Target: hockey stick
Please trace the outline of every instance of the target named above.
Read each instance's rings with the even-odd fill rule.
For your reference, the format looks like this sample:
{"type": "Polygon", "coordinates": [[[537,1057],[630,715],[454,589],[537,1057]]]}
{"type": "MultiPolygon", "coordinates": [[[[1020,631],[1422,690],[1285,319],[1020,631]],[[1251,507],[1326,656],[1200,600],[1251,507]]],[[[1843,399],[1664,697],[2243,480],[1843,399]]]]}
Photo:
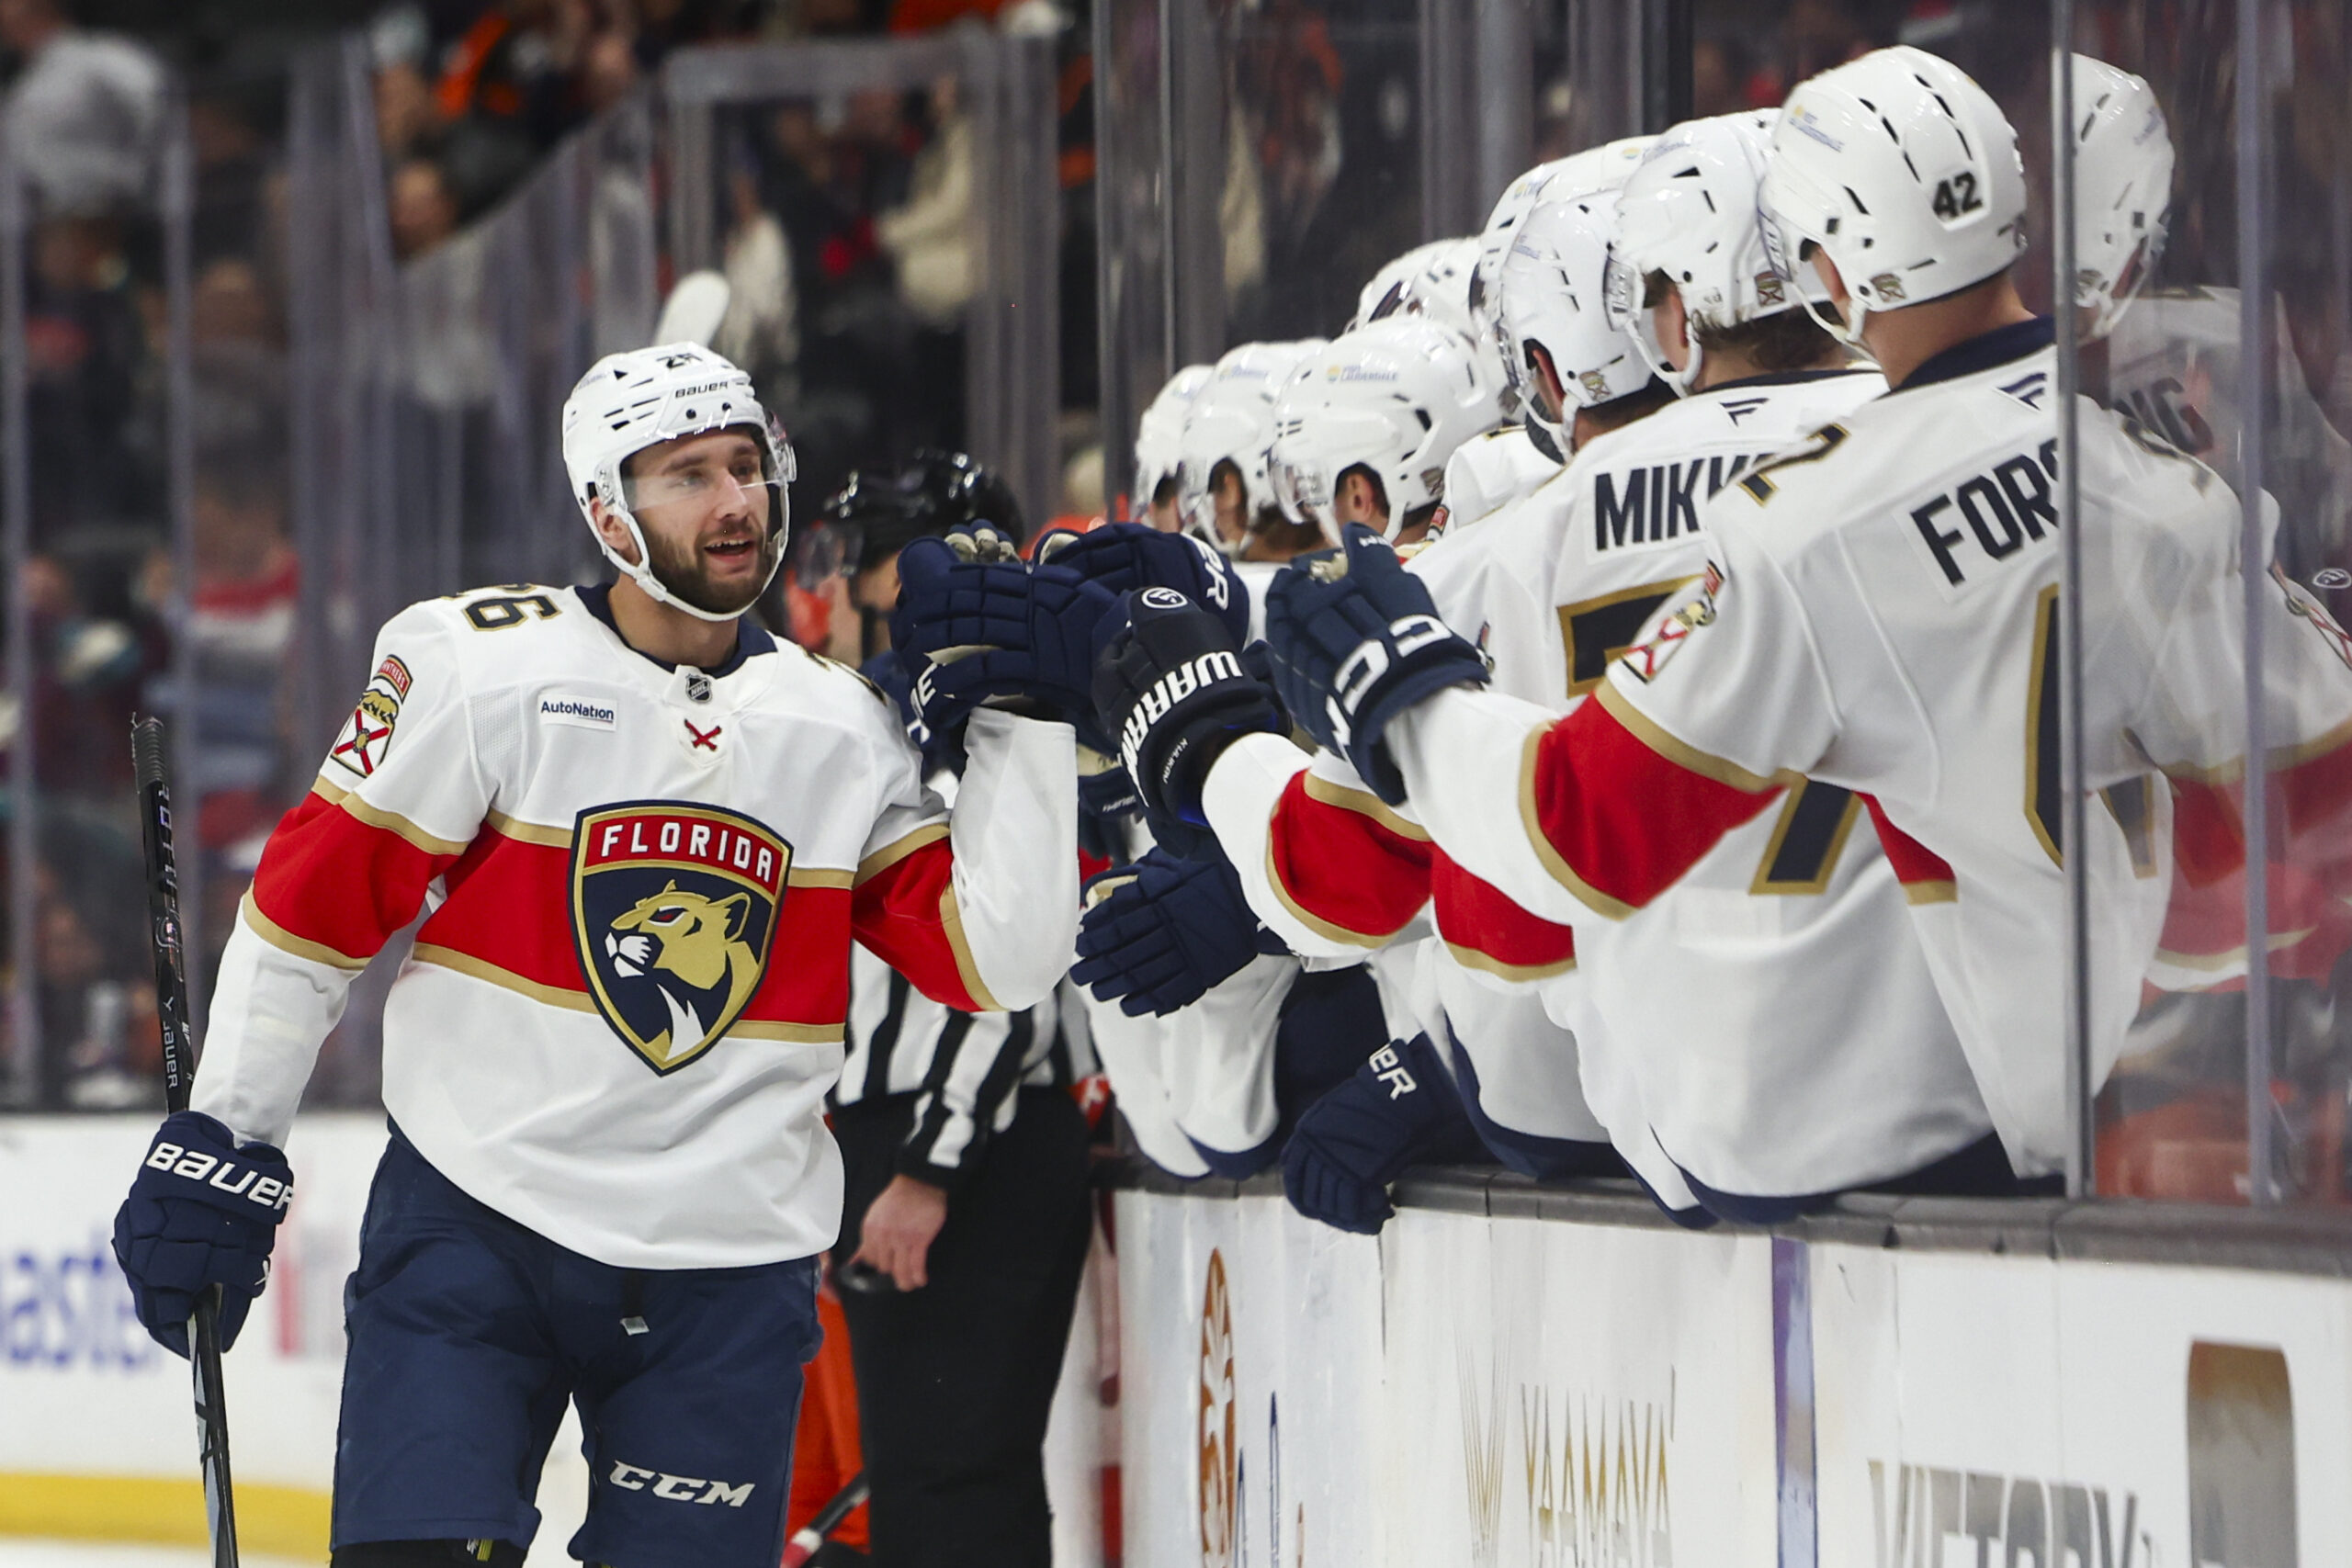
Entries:
{"type": "Polygon", "coordinates": [[[867,1500],[870,1488],[861,1471],[799,1531],[795,1533],[784,1551],[780,1568],[801,1568],[822,1546],[827,1537],[859,1506],[867,1500]]]}
{"type": "MultiPolygon", "coordinates": [[[[195,1063],[184,968],[169,793],[164,768],[164,730],[161,719],[135,719],[131,731],[135,780],[142,829],[156,995],[167,1110],[175,1114],[188,1108],[195,1063]]],[[[237,1568],[238,1561],[218,1317],[220,1290],[216,1286],[198,1297],[188,1328],[199,1434],[199,1459],[214,1568],[237,1568]]]]}

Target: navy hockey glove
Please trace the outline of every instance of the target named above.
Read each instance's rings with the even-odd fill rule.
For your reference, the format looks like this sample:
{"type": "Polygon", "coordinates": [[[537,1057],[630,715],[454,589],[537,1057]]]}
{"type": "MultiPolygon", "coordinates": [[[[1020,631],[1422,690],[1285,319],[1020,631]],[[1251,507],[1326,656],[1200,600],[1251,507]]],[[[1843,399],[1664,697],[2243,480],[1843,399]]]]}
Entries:
{"type": "Polygon", "coordinates": [[[1238,876],[1220,852],[1204,859],[1182,860],[1156,848],[1135,863],[1090,878],[1071,977],[1103,1003],[1117,1000],[1126,1016],[1165,1016],[1191,1004],[1239,971],[1262,952],[1283,950],[1266,935],[1247,902],[1238,876]]]}
{"type": "Polygon", "coordinates": [[[1083,533],[1064,529],[1046,534],[1038,542],[1036,560],[1072,570],[1117,595],[1152,586],[1170,588],[1220,616],[1236,648],[1249,641],[1250,592],[1225,556],[1194,536],[1159,531],[1143,524],[1117,522],[1083,533]]]}
{"type": "Polygon", "coordinates": [[[222,1288],[219,1317],[221,1348],[229,1349],[266,1280],[269,1256],[293,1186],[292,1171],[281,1151],[257,1141],[236,1147],[226,1126],[209,1115],[181,1111],[164,1120],[115,1219],[113,1253],[130,1286],[139,1320],[156,1341],[181,1357],[188,1356],[187,1325],[200,1293],[215,1284],[222,1288]]]}
{"type": "Polygon", "coordinates": [[[1283,1151],[1284,1190],[1293,1207],[1305,1216],[1358,1234],[1375,1235],[1394,1213],[1386,1187],[1409,1166],[1461,1149],[1468,1122],[1450,1077],[1425,1034],[1381,1046],[1362,1067],[1303,1113],[1283,1151]]]}
{"type": "Polygon", "coordinates": [[[1345,757],[1381,799],[1396,807],[1407,801],[1403,777],[1380,740],[1389,720],[1437,692],[1457,684],[1485,684],[1490,676],[1478,649],[1444,626],[1424,584],[1408,572],[1379,535],[1361,525],[1348,525],[1340,550],[1302,558],[1281,573],[1268,591],[1267,634],[1276,688],[1293,716],[1323,746],[1345,757]]]}
{"type": "Polygon", "coordinates": [[[1119,754],[1148,812],[1197,827],[1206,824],[1199,797],[1209,768],[1227,745],[1246,733],[1278,732],[1283,728],[1271,691],[1249,672],[1219,618],[1170,588],[1151,587],[1125,596],[1125,626],[1111,637],[1096,669],[1092,690],[1099,723],[1117,742],[1119,754]]]}
{"type": "Polygon", "coordinates": [[[899,555],[900,598],[891,618],[893,645],[909,670],[918,717],[934,734],[944,734],[984,701],[1018,697],[1036,701],[1074,719],[1091,716],[1090,682],[1098,629],[1115,611],[1116,596],[1072,573],[1050,567],[1032,570],[1017,561],[967,559],[946,540],[922,539],[910,544],[899,555]]]}

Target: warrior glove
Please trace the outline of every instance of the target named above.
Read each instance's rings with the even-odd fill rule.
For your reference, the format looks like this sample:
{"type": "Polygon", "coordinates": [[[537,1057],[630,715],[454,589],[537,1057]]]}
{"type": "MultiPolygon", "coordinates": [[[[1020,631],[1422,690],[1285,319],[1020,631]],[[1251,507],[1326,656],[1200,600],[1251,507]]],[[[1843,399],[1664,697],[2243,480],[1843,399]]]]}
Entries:
{"type": "Polygon", "coordinates": [[[114,1223],[113,1251],[131,1288],[138,1319],[156,1341],[181,1357],[189,1355],[188,1323],[201,1293],[216,1284],[221,1288],[219,1325],[222,1349],[232,1347],[252,1304],[266,1282],[269,1256],[293,1188],[293,1174],[282,1152],[265,1143],[235,1145],[228,1129],[211,1116],[183,1111],[165,1119],[114,1223]]]}
{"type": "Polygon", "coordinates": [[[1261,928],[1246,899],[1238,877],[1220,852],[1203,859],[1182,859],[1156,848],[1135,863],[1090,878],[1071,977],[1104,1004],[1116,999],[1126,1016],[1166,1016],[1193,1003],[1265,953],[1283,951],[1261,928]]]}
{"type": "Polygon", "coordinates": [[[1126,625],[1112,637],[1096,668],[1092,693],[1099,723],[1116,739],[1119,756],[1134,782],[1156,836],[1164,818],[1198,828],[1206,825],[1200,796],[1209,768],[1227,745],[1244,734],[1282,731],[1283,726],[1271,691],[1249,671],[1220,619],[1170,588],[1149,587],[1124,598],[1126,625]]]}
{"type": "Polygon", "coordinates": [[[1394,552],[1371,528],[1351,524],[1340,550],[1302,558],[1282,572],[1268,591],[1267,636],[1277,691],[1293,716],[1324,747],[1345,757],[1384,802],[1401,807],[1407,795],[1402,775],[1381,741],[1383,729],[1395,716],[1447,686],[1487,683],[1489,672],[1478,650],[1442,624],[1424,583],[1406,571],[1394,552]]]}

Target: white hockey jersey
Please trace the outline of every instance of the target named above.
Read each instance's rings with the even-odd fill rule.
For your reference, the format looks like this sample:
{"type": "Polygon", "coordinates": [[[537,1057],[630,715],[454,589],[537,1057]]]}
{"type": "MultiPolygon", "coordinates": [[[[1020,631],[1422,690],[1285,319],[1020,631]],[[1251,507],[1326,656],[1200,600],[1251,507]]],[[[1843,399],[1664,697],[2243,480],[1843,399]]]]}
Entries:
{"type": "MultiPolygon", "coordinates": [[[[1988,1112],[2021,1173],[2058,1168],[2074,1119],[2064,1091],[2064,940],[2058,748],[2056,462],[2049,322],[2036,320],[1987,333],[1929,361],[1902,389],[1819,429],[1798,449],[1747,472],[1702,514],[1711,547],[1703,581],[1609,670],[1597,698],[1564,721],[1493,693],[1444,693],[1388,731],[1430,834],[1475,872],[1547,919],[1623,919],[1655,902],[1736,828],[1786,807],[1783,789],[1801,776],[1867,795],[1988,1112]]],[[[2150,769],[2222,799],[2243,761],[2241,585],[2234,577],[2236,500],[2210,470],[2088,403],[2081,409],[2086,655],[2090,885],[2094,1073],[2103,1077],[2135,1006],[2168,882],[2168,797],[2150,769]]],[[[2276,694],[2301,744],[2289,762],[2312,810],[2336,799],[2352,711],[2352,673],[2328,657],[2327,635],[2278,593],[2265,636],[2306,671],[2276,694]]]]}
{"type": "Polygon", "coordinates": [[[307,798],[273,834],[223,959],[193,1102],[243,1136],[281,1140],[354,974],[423,908],[429,910],[385,1005],[383,1094],[389,1113],[433,1166],[489,1207],[591,1258],[630,1269],[741,1266],[806,1256],[831,1244],[841,1208],[840,1158],[820,1117],[840,1065],[854,937],[944,1002],[975,1011],[1027,1006],[1046,998],[1070,959],[1077,911],[1074,743],[1069,728],[984,710],[973,717],[964,789],[952,820],[927,789],[894,709],[860,676],[744,625],[736,656],[718,670],[671,669],[632,649],[606,620],[603,591],[507,586],[411,606],[379,634],[376,671],[307,798]]]}

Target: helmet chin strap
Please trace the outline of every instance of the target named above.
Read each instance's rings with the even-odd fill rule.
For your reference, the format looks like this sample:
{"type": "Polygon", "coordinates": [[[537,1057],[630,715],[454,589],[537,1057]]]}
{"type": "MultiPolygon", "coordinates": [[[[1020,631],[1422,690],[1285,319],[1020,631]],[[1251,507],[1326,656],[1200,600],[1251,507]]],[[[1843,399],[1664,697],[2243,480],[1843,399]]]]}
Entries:
{"type": "Polygon", "coordinates": [[[1852,312],[1850,322],[1834,301],[1815,299],[1801,289],[1800,299],[1808,314],[1831,336],[1875,364],[1876,356],[1862,337],[1862,327],[1870,308],[1860,297],[1849,290],[1848,307],[1852,312]]]}
{"type": "Polygon", "coordinates": [[[730,624],[741,618],[773,581],[782,565],[784,552],[779,549],[759,590],[742,610],[725,614],[709,611],[682,599],[662,583],[650,566],[650,553],[639,525],[625,503],[607,501],[608,510],[621,522],[637,551],[638,560],[632,564],[598,531],[597,538],[604,554],[651,600],[709,624],[730,624]]]}

